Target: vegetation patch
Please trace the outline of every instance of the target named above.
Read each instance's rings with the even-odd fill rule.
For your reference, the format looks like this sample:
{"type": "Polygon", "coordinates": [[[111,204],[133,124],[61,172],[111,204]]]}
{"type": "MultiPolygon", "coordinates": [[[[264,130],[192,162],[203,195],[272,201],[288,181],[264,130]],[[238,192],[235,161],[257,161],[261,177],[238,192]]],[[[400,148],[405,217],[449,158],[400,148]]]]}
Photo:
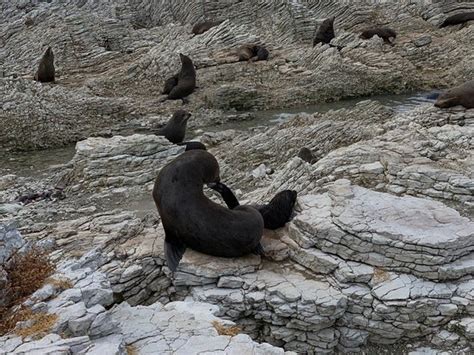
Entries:
{"type": "Polygon", "coordinates": [[[241,329],[237,326],[226,326],[224,325],[220,322],[216,320],[215,319],[212,323],[214,327],[217,331],[219,335],[234,336],[240,333],[241,329]]]}

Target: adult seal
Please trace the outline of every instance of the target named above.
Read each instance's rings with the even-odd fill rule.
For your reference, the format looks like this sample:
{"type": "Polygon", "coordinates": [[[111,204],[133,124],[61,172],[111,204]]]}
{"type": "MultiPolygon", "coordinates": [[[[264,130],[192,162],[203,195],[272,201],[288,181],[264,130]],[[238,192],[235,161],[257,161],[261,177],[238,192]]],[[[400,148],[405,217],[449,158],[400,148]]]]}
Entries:
{"type": "Polygon", "coordinates": [[[250,206],[238,206],[234,209],[230,209],[215,203],[206,197],[203,192],[203,184],[216,183],[220,181],[218,162],[213,155],[203,150],[191,150],[185,152],[161,169],[154,186],[153,197],[159,213],[165,233],[165,254],[168,266],[171,271],[175,271],[187,247],[206,254],[222,257],[238,257],[257,252],[261,252],[262,248],[260,242],[263,233],[264,221],[258,210],[250,206]]]}
{"type": "Polygon", "coordinates": [[[195,35],[199,35],[202,34],[212,28],[222,23],[224,21],[203,21],[205,22],[200,22],[194,25],[192,29],[192,33],[195,35]]]}
{"type": "Polygon", "coordinates": [[[320,43],[329,44],[334,37],[335,39],[334,25],[335,17],[330,17],[332,18],[325,19],[321,24],[319,27],[313,40],[313,47],[317,45],[316,44],[320,43]]]}
{"type": "Polygon", "coordinates": [[[51,47],[48,47],[41,59],[39,65],[37,72],[35,74],[34,79],[39,82],[55,82],[54,54],[51,47]]]}
{"type": "Polygon", "coordinates": [[[195,90],[196,86],[196,72],[192,60],[187,56],[180,53],[181,69],[179,73],[170,78],[166,80],[164,88],[163,93],[167,94],[167,99],[172,100],[176,100],[181,99],[185,103],[185,98],[191,94],[195,90]]]}
{"type": "Polygon", "coordinates": [[[393,29],[386,27],[373,27],[375,28],[364,29],[360,35],[360,38],[365,39],[369,39],[376,35],[381,38],[382,38],[384,42],[393,46],[394,45],[392,41],[390,41],[390,38],[396,39],[397,34],[393,29]]]}
{"type": "Polygon", "coordinates": [[[447,108],[455,106],[460,105],[468,109],[470,108],[474,108],[474,79],[461,85],[448,90],[440,95],[434,105],[440,108],[447,108]]]}
{"type": "Polygon", "coordinates": [[[464,24],[468,22],[474,20],[474,11],[472,12],[462,13],[454,15],[448,17],[441,23],[439,27],[441,28],[449,26],[452,26],[460,24],[464,24]]]}
{"type": "Polygon", "coordinates": [[[166,125],[162,128],[158,130],[157,135],[164,136],[172,143],[177,144],[183,142],[185,135],[187,122],[192,114],[184,110],[177,110],[173,115],[166,125]]]}
{"type": "MultiPolygon", "coordinates": [[[[297,192],[293,190],[285,190],[276,194],[268,204],[254,206],[260,213],[264,221],[264,228],[274,230],[282,227],[290,220],[297,197],[297,192]]],[[[207,185],[211,188],[219,192],[229,209],[233,209],[240,206],[239,201],[228,186],[221,182],[218,182],[207,185]]]]}

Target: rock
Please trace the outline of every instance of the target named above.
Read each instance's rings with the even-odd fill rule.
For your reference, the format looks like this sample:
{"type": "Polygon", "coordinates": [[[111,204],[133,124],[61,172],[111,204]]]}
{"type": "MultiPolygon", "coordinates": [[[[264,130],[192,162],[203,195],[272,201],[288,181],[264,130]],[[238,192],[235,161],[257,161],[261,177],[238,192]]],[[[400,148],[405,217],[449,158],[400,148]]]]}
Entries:
{"type": "Polygon", "coordinates": [[[416,39],[412,40],[413,44],[417,47],[422,47],[427,45],[431,43],[432,41],[432,39],[430,35],[426,35],[418,37],[416,39]]]}
{"type": "Polygon", "coordinates": [[[454,333],[449,332],[445,330],[443,330],[437,334],[434,335],[431,341],[435,346],[442,347],[450,347],[457,343],[460,339],[458,335],[454,333]]]}
{"type": "Polygon", "coordinates": [[[1,204],[0,207],[0,215],[16,215],[18,211],[22,209],[23,207],[22,205],[13,203],[9,203],[5,204],[1,204]]]}

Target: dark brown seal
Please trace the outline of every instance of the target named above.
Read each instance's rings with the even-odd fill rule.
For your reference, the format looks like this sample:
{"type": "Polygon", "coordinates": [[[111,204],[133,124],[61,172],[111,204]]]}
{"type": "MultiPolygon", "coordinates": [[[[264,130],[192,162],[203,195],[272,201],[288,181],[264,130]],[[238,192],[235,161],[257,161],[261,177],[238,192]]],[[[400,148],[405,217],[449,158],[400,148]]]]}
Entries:
{"type": "Polygon", "coordinates": [[[182,99],[184,103],[186,97],[190,95],[194,91],[196,87],[196,72],[192,60],[187,56],[180,53],[180,58],[182,66],[180,72],[176,75],[168,79],[165,84],[164,91],[169,91],[167,99],[173,100],[182,99]],[[174,82],[176,84],[173,86],[174,82]]]}
{"type": "Polygon", "coordinates": [[[203,150],[191,150],[185,152],[161,169],[154,186],[153,197],[158,210],[165,233],[165,255],[169,269],[175,271],[187,247],[206,254],[223,257],[239,257],[255,252],[261,252],[262,248],[260,242],[263,233],[264,221],[258,210],[250,206],[240,206],[230,209],[213,202],[204,195],[203,184],[220,182],[219,165],[213,155],[203,150]]]}
{"type": "Polygon", "coordinates": [[[304,148],[301,148],[297,156],[301,159],[308,163],[313,164],[315,160],[315,159],[310,149],[306,147],[302,147],[304,148]]]}
{"type": "Polygon", "coordinates": [[[472,12],[462,13],[454,15],[448,17],[441,23],[439,27],[441,28],[460,24],[465,24],[466,22],[474,20],[474,11],[472,12]]]}
{"type": "Polygon", "coordinates": [[[198,35],[203,33],[207,31],[211,28],[216,26],[222,23],[224,21],[203,21],[205,22],[201,22],[194,25],[192,31],[193,34],[198,35]]]}
{"type": "Polygon", "coordinates": [[[434,105],[440,108],[447,108],[455,106],[460,105],[466,108],[474,108],[474,79],[461,85],[448,90],[440,95],[434,105]]]}
{"type": "Polygon", "coordinates": [[[157,132],[157,135],[165,136],[171,143],[177,144],[183,142],[185,135],[187,122],[191,115],[190,113],[184,110],[177,110],[170,119],[166,125],[157,132]]]}
{"type": "Polygon", "coordinates": [[[267,49],[263,46],[257,45],[244,45],[239,48],[237,53],[239,58],[239,61],[253,61],[251,62],[262,60],[267,60],[269,55],[269,53],[267,49]]]}
{"type": "Polygon", "coordinates": [[[334,37],[335,39],[334,25],[335,17],[331,17],[331,18],[326,19],[322,22],[317,31],[314,39],[313,40],[313,48],[317,43],[322,43],[329,44],[334,37]]]}
{"type": "Polygon", "coordinates": [[[41,82],[55,82],[54,54],[51,47],[48,47],[46,51],[42,57],[40,61],[38,69],[34,77],[35,80],[41,82]]]}
{"type": "Polygon", "coordinates": [[[360,34],[360,38],[365,39],[369,39],[376,35],[381,38],[382,38],[384,42],[388,44],[393,45],[393,42],[389,40],[391,38],[395,39],[397,35],[395,31],[393,29],[386,27],[376,27],[372,28],[366,29],[360,34]]]}

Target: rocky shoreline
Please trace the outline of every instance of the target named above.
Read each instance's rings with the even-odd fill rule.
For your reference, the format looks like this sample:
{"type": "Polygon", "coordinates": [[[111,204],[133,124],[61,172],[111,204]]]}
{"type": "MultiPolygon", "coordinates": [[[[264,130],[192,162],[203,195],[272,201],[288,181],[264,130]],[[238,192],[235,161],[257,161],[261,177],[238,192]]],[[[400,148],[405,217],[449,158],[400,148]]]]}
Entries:
{"type": "MultiPolygon", "coordinates": [[[[0,176],[0,265],[19,249],[35,244],[46,250],[58,267],[44,285],[20,304],[32,310],[33,318],[19,322],[13,331],[0,337],[0,353],[119,354],[173,353],[254,354],[384,353],[389,354],[470,354],[474,344],[474,111],[460,106],[441,110],[428,101],[403,113],[371,100],[323,113],[302,113],[270,127],[209,131],[202,128],[233,120],[246,120],[255,115],[246,111],[305,105],[348,98],[446,87],[473,77],[473,24],[460,28],[437,29],[447,14],[474,7],[468,2],[361,5],[356,12],[351,5],[292,2],[243,2],[127,1],[50,1],[14,1],[0,5],[0,65],[0,148],[11,151],[58,147],[77,142],[72,160],[45,169],[42,175],[30,176],[14,171],[0,176]],[[292,221],[278,231],[266,231],[262,241],[265,257],[254,255],[236,259],[216,258],[188,250],[175,274],[167,269],[163,249],[164,232],[150,193],[159,170],[185,149],[149,132],[182,106],[180,102],[158,102],[164,79],[175,71],[180,51],[191,54],[197,68],[198,88],[184,108],[194,115],[187,126],[219,161],[221,179],[231,186],[242,203],[263,203],[283,189],[295,189],[299,194],[292,221]],[[45,42],[54,44],[59,77],[56,84],[39,84],[29,77],[45,42]],[[394,47],[385,45],[379,37],[364,42],[356,34],[367,20],[378,22],[389,21],[399,33],[394,47]],[[315,23],[330,15],[337,16],[335,44],[345,47],[340,51],[327,45],[310,47],[315,23]],[[270,51],[270,60],[252,63],[235,62],[231,52],[244,42],[264,43],[270,51]],[[190,28],[203,16],[227,20],[199,36],[191,37],[190,28]],[[296,156],[301,147],[309,147],[315,160],[310,164],[296,156]]],[[[0,266],[0,289],[9,281],[0,266]]],[[[204,191],[212,200],[223,203],[214,192],[204,191]]]]}

